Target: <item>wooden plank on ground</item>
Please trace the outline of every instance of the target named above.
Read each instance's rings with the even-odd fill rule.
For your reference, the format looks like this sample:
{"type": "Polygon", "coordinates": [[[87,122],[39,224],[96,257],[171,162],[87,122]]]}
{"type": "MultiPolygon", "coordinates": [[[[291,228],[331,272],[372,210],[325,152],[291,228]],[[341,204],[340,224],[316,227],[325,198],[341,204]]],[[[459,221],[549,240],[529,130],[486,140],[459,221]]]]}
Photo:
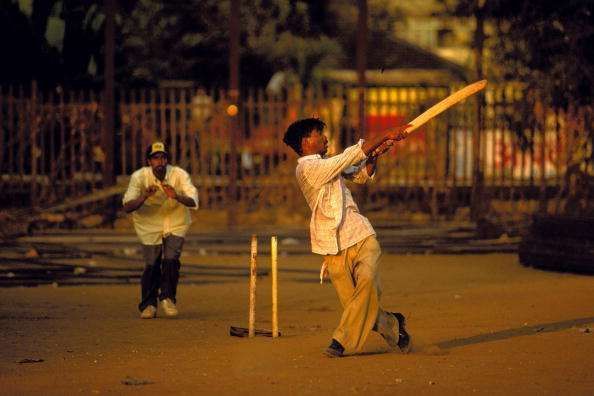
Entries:
{"type": "Polygon", "coordinates": [[[81,205],[95,202],[109,198],[115,195],[122,194],[125,192],[127,187],[124,185],[116,185],[104,189],[92,192],[88,194],[75,199],[65,201],[60,204],[41,210],[42,213],[62,211],[81,205]]]}

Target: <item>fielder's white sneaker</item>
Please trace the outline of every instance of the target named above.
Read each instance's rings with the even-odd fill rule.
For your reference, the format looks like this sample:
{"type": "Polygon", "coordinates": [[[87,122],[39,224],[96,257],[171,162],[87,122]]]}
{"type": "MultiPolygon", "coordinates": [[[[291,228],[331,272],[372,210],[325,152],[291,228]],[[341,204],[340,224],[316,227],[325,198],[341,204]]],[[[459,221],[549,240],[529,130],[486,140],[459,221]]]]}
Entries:
{"type": "Polygon", "coordinates": [[[148,305],[141,313],[140,318],[143,319],[151,319],[156,317],[157,309],[155,306],[151,305],[148,305]]]}
{"type": "Polygon", "coordinates": [[[178,311],[175,305],[172,300],[167,298],[161,301],[161,305],[166,316],[170,317],[174,317],[178,315],[178,311]]]}

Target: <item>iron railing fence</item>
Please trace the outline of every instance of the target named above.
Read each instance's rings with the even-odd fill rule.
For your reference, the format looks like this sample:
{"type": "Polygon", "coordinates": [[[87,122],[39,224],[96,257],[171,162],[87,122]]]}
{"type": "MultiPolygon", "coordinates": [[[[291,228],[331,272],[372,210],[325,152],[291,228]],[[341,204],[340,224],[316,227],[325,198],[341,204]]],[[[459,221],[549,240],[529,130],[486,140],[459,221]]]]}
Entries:
{"type": "MultiPolygon", "coordinates": [[[[380,162],[376,181],[365,189],[365,205],[380,207],[395,205],[429,211],[435,215],[468,205],[473,183],[480,182],[482,192],[490,198],[512,202],[536,200],[544,206],[553,199],[559,200],[572,193],[572,174],[592,175],[592,107],[561,109],[549,107],[536,91],[527,91],[517,84],[487,86],[482,106],[483,122],[478,126],[476,97],[466,100],[429,122],[390,152],[380,162]]],[[[283,130],[293,121],[301,117],[318,116],[326,122],[332,152],[336,152],[359,139],[357,91],[353,88],[332,86],[303,89],[297,86],[281,97],[267,95],[262,89],[246,92],[239,106],[239,132],[232,140],[230,131],[231,119],[226,110],[231,103],[226,91],[175,89],[121,91],[117,96],[115,140],[115,170],[118,183],[125,186],[128,177],[136,169],[145,165],[144,149],[153,139],[164,140],[170,147],[171,162],[188,170],[199,188],[202,208],[225,208],[231,200],[247,210],[278,205],[302,208],[303,200],[294,181],[295,154],[282,143],[283,130]],[[229,183],[236,183],[236,197],[229,196],[229,183]]],[[[25,206],[46,207],[102,189],[103,150],[101,146],[102,118],[100,95],[91,91],[41,93],[34,86],[27,93],[21,88],[0,88],[0,183],[2,206],[25,206]]],[[[460,87],[369,87],[366,92],[366,137],[411,119],[430,106],[460,87]]]]}

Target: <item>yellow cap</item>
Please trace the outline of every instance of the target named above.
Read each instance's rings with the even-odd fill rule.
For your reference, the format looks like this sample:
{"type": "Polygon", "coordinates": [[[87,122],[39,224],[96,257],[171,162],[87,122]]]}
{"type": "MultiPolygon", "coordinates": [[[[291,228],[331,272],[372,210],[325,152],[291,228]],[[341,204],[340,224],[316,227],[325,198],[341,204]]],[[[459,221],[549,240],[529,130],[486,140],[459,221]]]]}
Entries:
{"type": "Polygon", "coordinates": [[[160,152],[167,154],[166,148],[164,143],[160,142],[154,142],[149,146],[146,154],[147,158],[149,158],[153,155],[157,153],[162,153],[160,152]]]}

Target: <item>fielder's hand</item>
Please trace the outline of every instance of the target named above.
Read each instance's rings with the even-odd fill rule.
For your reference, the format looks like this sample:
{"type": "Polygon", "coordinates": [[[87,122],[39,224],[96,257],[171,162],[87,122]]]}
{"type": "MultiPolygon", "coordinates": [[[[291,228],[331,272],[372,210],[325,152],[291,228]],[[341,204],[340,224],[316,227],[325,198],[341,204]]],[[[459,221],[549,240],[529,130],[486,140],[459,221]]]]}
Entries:
{"type": "Polygon", "coordinates": [[[162,185],[163,190],[168,197],[168,198],[175,199],[177,198],[177,194],[174,188],[164,182],[160,185],[162,185]]]}
{"type": "Polygon", "coordinates": [[[146,189],[145,194],[144,194],[146,198],[147,198],[153,195],[158,189],[159,188],[155,185],[151,185],[146,189]]]}

